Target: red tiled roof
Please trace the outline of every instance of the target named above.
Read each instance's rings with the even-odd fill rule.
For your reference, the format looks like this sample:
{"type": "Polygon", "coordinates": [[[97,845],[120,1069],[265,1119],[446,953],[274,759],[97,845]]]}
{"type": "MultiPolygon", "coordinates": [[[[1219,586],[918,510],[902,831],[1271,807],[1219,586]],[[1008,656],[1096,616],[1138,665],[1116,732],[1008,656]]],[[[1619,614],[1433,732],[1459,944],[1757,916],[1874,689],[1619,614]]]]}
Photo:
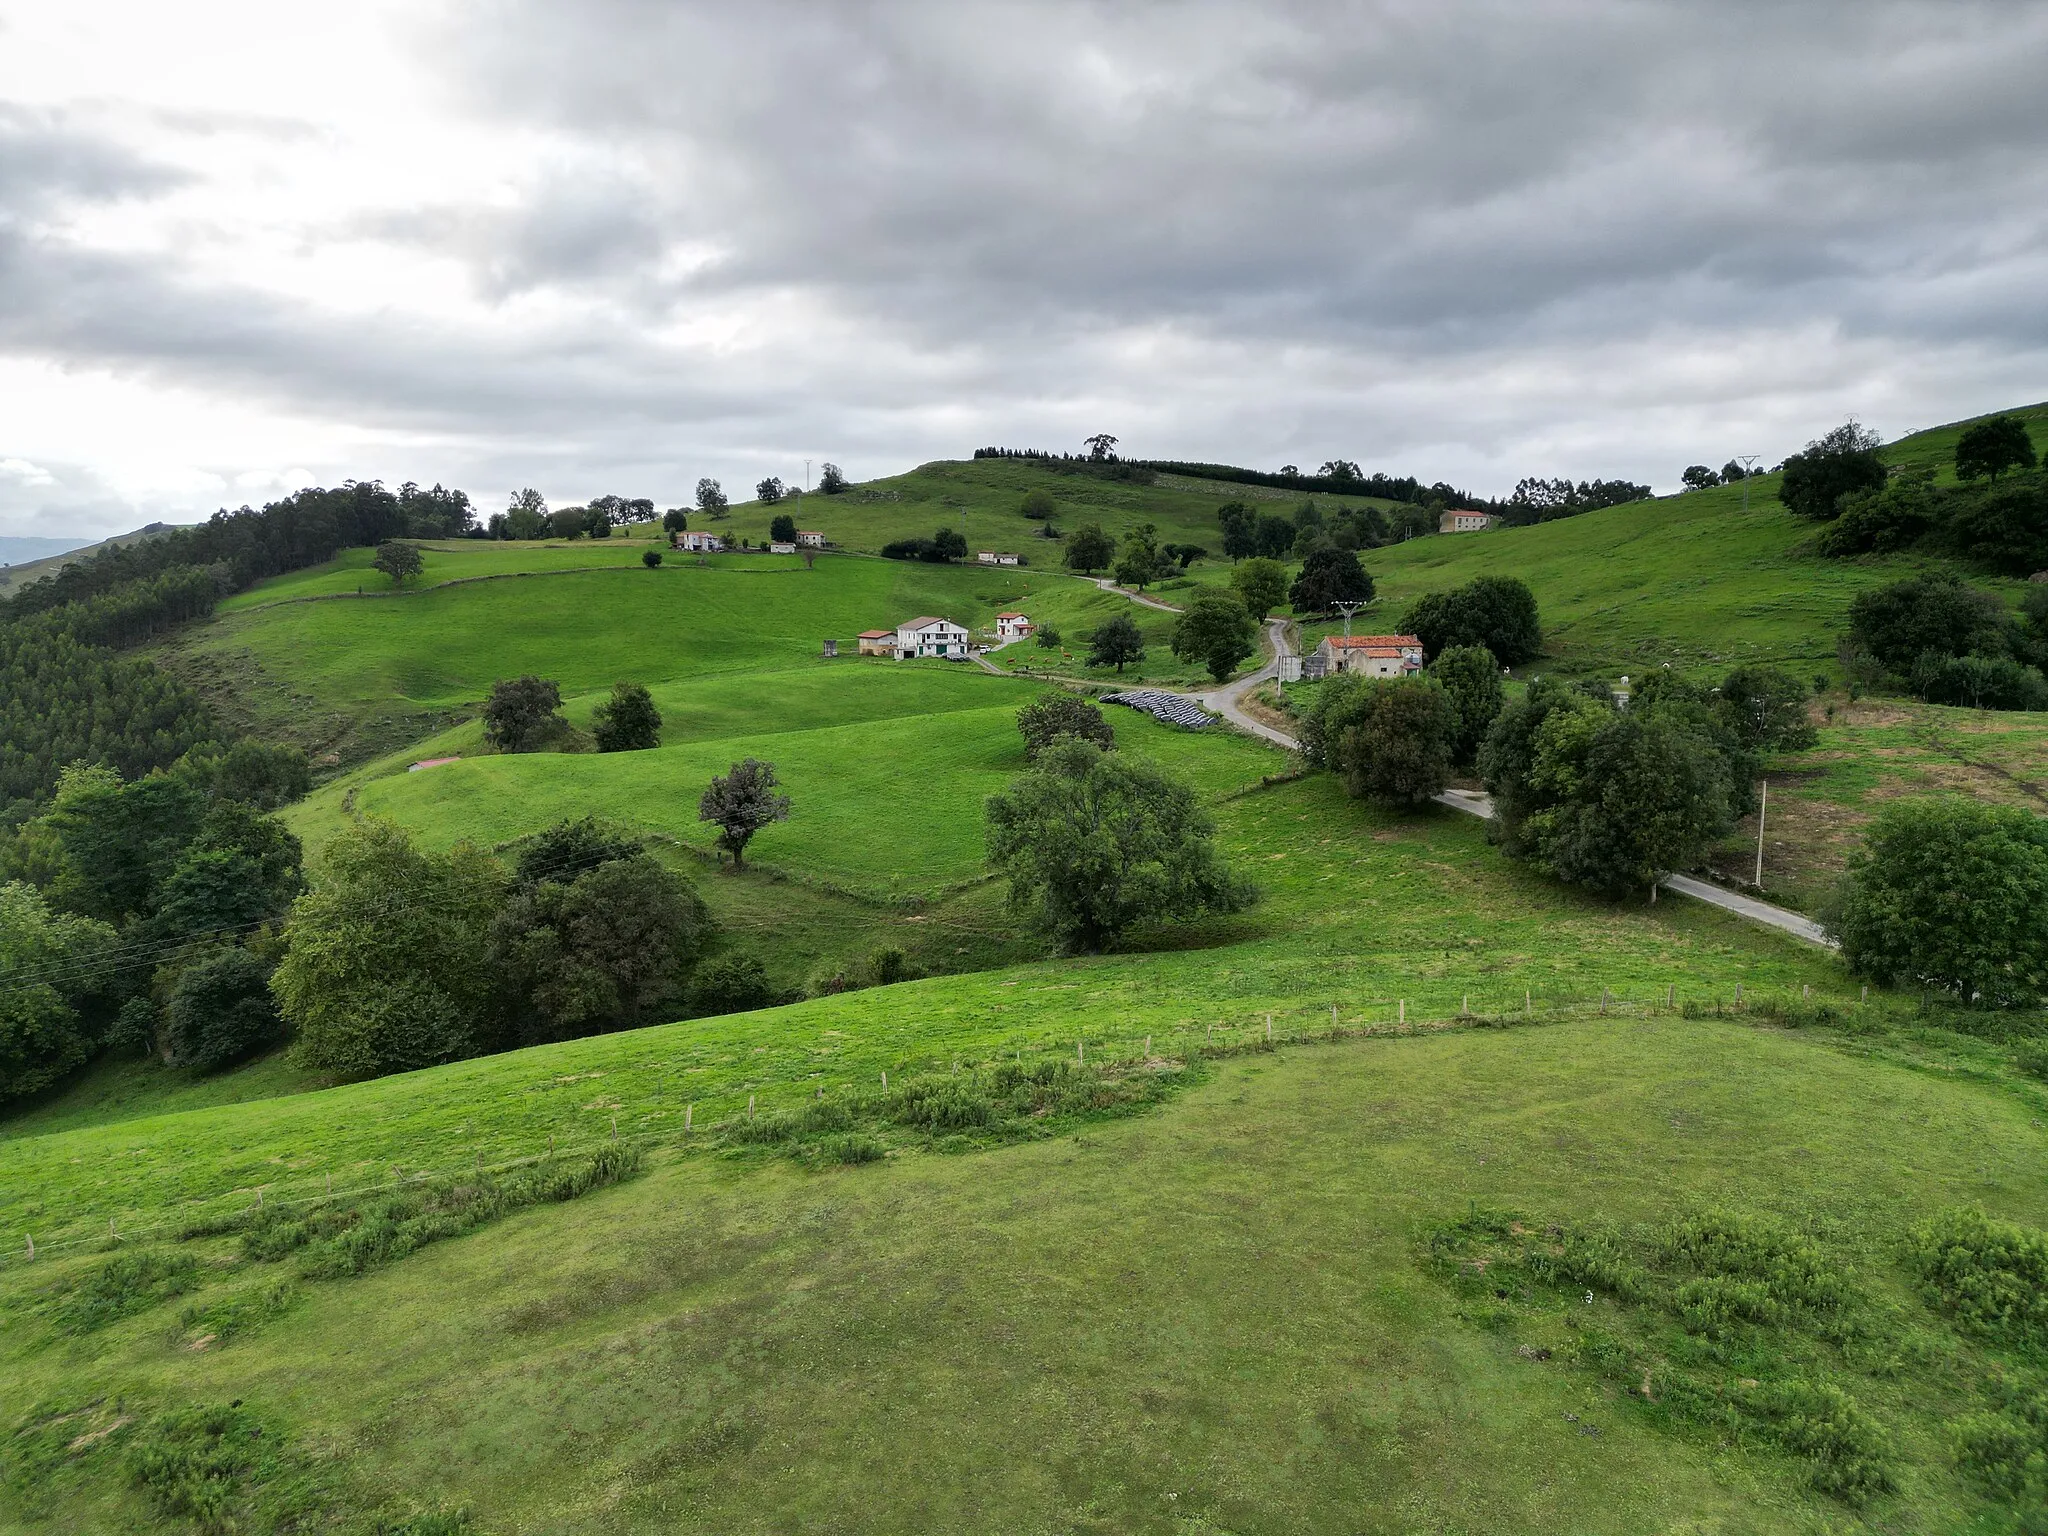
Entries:
{"type": "Polygon", "coordinates": [[[862,632],[857,638],[866,639],[885,638],[893,636],[896,632],[891,630],[871,630],[862,632]]]}
{"type": "Polygon", "coordinates": [[[1397,651],[1402,648],[1417,649],[1423,648],[1419,637],[1411,635],[1374,635],[1349,637],[1337,636],[1327,637],[1327,644],[1336,649],[1388,648],[1397,651]]]}

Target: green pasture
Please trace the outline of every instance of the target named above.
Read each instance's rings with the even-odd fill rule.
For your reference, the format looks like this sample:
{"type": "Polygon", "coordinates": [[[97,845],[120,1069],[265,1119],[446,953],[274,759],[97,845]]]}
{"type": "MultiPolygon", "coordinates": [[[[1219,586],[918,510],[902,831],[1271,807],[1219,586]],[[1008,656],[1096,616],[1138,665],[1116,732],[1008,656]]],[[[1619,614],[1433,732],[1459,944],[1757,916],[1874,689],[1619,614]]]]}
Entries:
{"type": "MultiPolygon", "coordinates": [[[[1922,1307],[1897,1267],[1896,1242],[1917,1219],[1958,1202],[2048,1224],[2038,1091],[1827,1047],[1824,1038],[1725,1021],[1635,1015],[1301,1047],[1214,1065],[1157,1112],[1037,1143],[811,1175],[784,1163],[689,1155],[681,1135],[641,1181],[505,1220],[360,1278],[305,1283],[280,1317],[206,1346],[178,1318],[252,1291],[277,1270],[203,1243],[203,1289],[79,1339],[57,1333],[49,1298],[105,1260],[105,1244],[0,1266],[0,1408],[14,1425],[74,1410],[86,1426],[180,1402],[238,1400],[267,1415],[345,1501],[399,1510],[467,1508],[478,1531],[1367,1531],[1799,1533],[2007,1529],[1951,1466],[1945,1423],[1973,1403],[1989,1364],[1922,1307]],[[1419,1234],[1478,1205],[1573,1222],[1662,1220],[1709,1203],[1776,1217],[1815,1232],[1909,1337],[1914,1365],[1857,1386],[1893,1442],[1901,1490],[1859,1511],[1813,1493],[1790,1457],[1654,1427],[1642,1404],[1582,1368],[1519,1354],[1513,1334],[1489,1331],[1422,1266],[1419,1234]]],[[[49,1172],[85,1157],[152,1169],[183,1146],[188,1174],[306,1177],[351,1139],[377,1162],[532,1142],[550,1125],[644,1127],[650,1086],[676,1105],[709,1073],[671,1031],[647,1031],[242,1109],[240,1135],[192,1146],[213,1110],[65,1142],[49,1172]],[[616,1053],[666,1038],[630,1076],[616,1053]]],[[[20,1529],[113,1530],[147,1522],[140,1497],[118,1472],[119,1428],[104,1456],[88,1440],[42,1482],[0,1484],[0,1516],[20,1529]]],[[[885,1015],[932,1014],[941,990],[928,985],[832,1001],[826,1082],[885,1015]]],[[[1046,978],[1026,973],[1005,996],[1021,1009],[1046,978]]],[[[744,1031],[720,1042],[729,1057],[751,1055],[744,1031]]],[[[6,1143],[9,1189],[29,1172],[6,1143]]]]}
{"type": "MultiPolygon", "coordinates": [[[[354,810],[414,827],[427,842],[444,846],[462,838],[491,847],[564,819],[593,814],[709,850],[715,830],[697,819],[697,801],[709,779],[748,755],[772,763],[795,808],[790,818],[758,833],[748,853],[766,864],[879,894],[928,896],[983,874],[982,805],[1028,767],[1014,716],[1035,690],[990,678],[984,708],[807,730],[751,733],[632,753],[488,755],[371,780],[354,791],[354,810]]],[[[1156,759],[1212,795],[1283,766],[1282,755],[1234,734],[1191,735],[1123,710],[1116,726],[1126,748],[1156,759]]],[[[340,823],[335,791],[330,788],[287,814],[311,843],[340,823]]]]}
{"type": "MultiPolygon", "coordinates": [[[[580,1141],[616,1110],[632,1130],[666,1126],[692,1101],[700,1116],[792,1099],[829,1084],[1029,1050],[1071,1051],[1083,1036],[1107,1054],[1135,1054],[1145,1034],[1205,1036],[1212,1023],[1249,1040],[1271,1009],[1286,1028],[1365,1023],[1456,1016],[1466,1004],[1481,1012],[1597,1007],[1603,990],[1622,1003],[1731,1001],[1738,981],[1752,998],[1812,987],[1817,998],[1853,998],[1856,990],[1824,954],[1695,903],[1611,906],[1562,888],[1500,858],[1475,820],[1446,811],[1401,818],[1349,800],[1323,775],[1252,790],[1216,806],[1222,850],[1262,885],[1263,903],[1237,917],[1134,935],[1130,954],[1049,960],[551,1046],[321,1092],[15,1139],[0,1145],[0,1234],[40,1221],[90,1230],[277,1178],[288,1183],[364,1168],[437,1165],[476,1152],[491,1158],[529,1151],[550,1133],[580,1141]]],[[[993,890],[986,908],[897,913],[897,921],[938,950],[1001,926],[993,890]]],[[[925,826],[919,847],[942,847],[950,833],[925,826]]],[[[711,894],[736,881],[705,873],[698,883],[711,894]]]]}
{"type": "MultiPolygon", "coordinates": [[[[699,522],[693,512],[691,524],[735,537],[766,539],[773,516],[788,511],[802,528],[822,531],[835,546],[871,552],[894,540],[931,536],[940,525],[962,531],[971,555],[985,549],[1019,553],[1034,567],[1059,568],[1062,544],[1042,537],[1043,524],[1024,517],[1019,509],[1026,493],[1046,489],[1057,506],[1051,521],[1063,534],[1093,521],[1117,538],[1144,522],[1155,524],[1160,541],[1203,545],[1220,558],[1221,537],[1215,511],[1228,500],[1244,501],[1261,510],[1289,516],[1305,498],[1301,493],[1168,475],[1149,486],[1057,470],[1025,460],[938,460],[908,472],[865,482],[838,496],[809,495],[794,504],[740,503],[725,522],[699,522]]],[[[1312,499],[1328,512],[1344,506],[1391,505],[1371,498],[1316,495],[1312,499]]]]}
{"type": "Polygon", "coordinates": [[[385,574],[373,568],[374,549],[352,548],[326,563],[264,581],[221,602],[219,613],[234,613],[307,598],[408,595],[446,584],[512,576],[640,566],[646,549],[659,549],[667,560],[694,561],[694,557],[667,550],[666,537],[615,537],[599,540],[520,542],[460,539],[417,542],[425,561],[424,573],[399,590],[385,574]]]}

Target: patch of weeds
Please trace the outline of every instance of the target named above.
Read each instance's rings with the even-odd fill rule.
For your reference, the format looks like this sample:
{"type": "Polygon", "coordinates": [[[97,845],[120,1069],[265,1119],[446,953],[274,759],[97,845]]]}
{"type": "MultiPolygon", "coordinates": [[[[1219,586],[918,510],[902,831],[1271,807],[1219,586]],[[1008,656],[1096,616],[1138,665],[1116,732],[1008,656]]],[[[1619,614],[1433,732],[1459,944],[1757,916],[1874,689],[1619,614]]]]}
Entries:
{"type": "Polygon", "coordinates": [[[1718,1431],[1738,1443],[1763,1444],[1801,1459],[1815,1488],[1852,1504],[1893,1489],[1891,1437],[1839,1382],[1841,1344],[1868,1336],[1867,1308],[1849,1273],[1808,1236],[1762,1218],[1721,1210],[1694,1211],[1662,1226],[1618,1227],[1535,1222],[1514,1213],[1473,1208],[1464,1219],[1434,1228],[1424,1238],[1424,1262],[1465,1301],[1459,1315],[1493,1332],[1539,1330],[1555,1344],[1519,1346],[1524,1359],[1576,1361],[1623,1387],[1654,1419],[1718,1431]],[[1603,1297],[1611,1306],[1596,1313],[1588,1307],[1603,1297]]]}
{"type": "Polygon", "coordinates": [[[2048,1041],[2037,1039],[2023,1039],[2014,1046],[2014,1062],[2020,1071],[2038,1080],[2048,1081],[2048,1041]]]}
{"type": "Polygon", "coordinates": [[[201,1281],[201,1262],[194,1256],[151,1246],[122,1251],[61,1292],[52,1310],[58,1326],[70,1334],[87,1334],[197,1288],[201,1281]]]}
{"type": "Polygon", "coordinates": [[[242,1213],[188,1229],[187,1237],[239,1232],[245,1258],[274,1263],[295,1256],[299,1273],[310,1280],[358,1275],[404,1257],[432,1243],[463,1234],[516,1211],[537,1205],[566,1201],[638,1174],[646,1158],[640,1148],[612,1143],[588,1158],[549,1159],[508,1173],[424,1179],[369,1197],[344,1197],[292,1209],[276,1206],[242,1213]]]}
{"type": "Polygon", "coordinates": [[[210,1343],[225,1343],[285,1314],[301,1298],[301,1290],[293,1280],[275,1279],[203,1305],[188,1306],[182,1311],[178,1330],[198,1348],[210,1343]]]}
{"type": "Polygon", "coordinates": [[[1910,1232],[1904,1254],[1929,1304],[1953,1318],[1964,1331],[1995,1343],[2039,1348],[2048,1344],[2048,1232],[1991,1218],[1975,1207],[1946,1210],[1910,1232]]]}
{"type": "Polygon", "coordinates": [[[884,1089],[847,1091],[772,1114],[729,1120],[720,1131],[729,1148],[774,1148],[817,1166],[871,1162],[885,1155],[891,1143],[905,1141],[931,1151],[961,1152],[1010,1142],[1051,1136],[1079,1121],[1132,1114],[1161,1101],[1189,1075],[1182,1069],[1104,1068],[1057,1060],[1032,1063],[1001,1063],[968,1071],[914,1075],[884,1089]]]}
{"type": "Polygon", "coordinates": [[[39,1403],[11,1429],[0,1451],[0,1484],[15,1494],[29,1514],[42,1511],[49,1497],[73,1480],[69,1475],[89,1453],[123,1436],[135,1421],[119,1399],[99,1399],[81,1403],[39,1403]]]}

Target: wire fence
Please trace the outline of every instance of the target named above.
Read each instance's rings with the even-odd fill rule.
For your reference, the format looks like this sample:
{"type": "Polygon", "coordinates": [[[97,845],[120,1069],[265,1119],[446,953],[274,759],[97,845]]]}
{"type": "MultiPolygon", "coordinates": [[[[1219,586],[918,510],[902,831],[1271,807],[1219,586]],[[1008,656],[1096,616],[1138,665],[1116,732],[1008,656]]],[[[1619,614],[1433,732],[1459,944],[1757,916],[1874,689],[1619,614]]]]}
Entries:
{"type": "Polygon", "coordinates": [[[1540,994],[1534,991],[1354,997],[1321,1004],[1259,1008],[1206,1019],[1180,1019],[1165,1027],[1078,1031],[1061,1041],[1041,1035],[974,1054],[904,1056],[870,1074],[741,1085],[693,1099],[656,1091],[636,1106],[619,1100],[537,1133],[532,1151],[492,1159],[473,1147],[464,1159],[411,1166],[396,1162],[373,1180],[360,1175],[366,1159],[351,1160],[342,1171],[356,1181],[336,1183],[335,1169],[298,1170],[273,1181],[241,1184],[153,1209],[75,1209],[32,1230],[18,1225],[0,1250],[0,1269],[88,1247],[174,1236],[245,1211],[295,1208],[378,1195],[469,1175],[495,1175],[621,1145],[703,1151],[720,1144],[720,1132],[733,1121],[828,1094],[936,1072],[975,1071],[1006,1063],[1032,1064],[1059,1058],[1112,1073],[1177,1061],[1221,1059],[1283,1048],[1438,1034],[1448,1030],[1679,1016],[1780,1018],[1822,1008],[1856,1013],[1869,1005],[1867,986],[1857,1001],[1834,994],[1815,1000],[1810,986],[1758,990],[1738,983],[1715,990],[1669,982],[1619,990],[1540,994]]]}

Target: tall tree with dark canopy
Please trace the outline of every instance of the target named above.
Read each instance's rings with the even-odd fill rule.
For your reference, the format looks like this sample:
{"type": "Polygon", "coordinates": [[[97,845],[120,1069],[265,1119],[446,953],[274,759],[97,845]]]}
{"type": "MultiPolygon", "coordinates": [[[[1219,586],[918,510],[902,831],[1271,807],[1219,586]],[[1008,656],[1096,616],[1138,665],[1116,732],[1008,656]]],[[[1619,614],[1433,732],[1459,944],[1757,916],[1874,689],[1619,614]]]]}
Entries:
{"type": "Polygon", "coordinates": [[[217,948],[186,965],[178,974],[164,1013],[164,1050],[169,1064],[209,1073],[236,1063],[284,1039],[284,1024],[269,988],[270,968],[248,948],[231,945],[217,948]]]}
{"type": "Polygon", "coordinates": [[[1839,514],[1841,498],[1854,492],[1879,489],[1885,482],[1885,469],[1878,456],[1879,436],[1852,420],[1808,444],[1805,450],[1786,459],[1780,482],[1779,499],[1797,515],[1816,521],[1830,520],[1839,514]]]}
{"type": "Polygon", "coordinates": [[[465,843],[446,854],[422,852],[392,823],[371,820],[347,828],[328,845],[319,883],[295,903],[288,923],[286,952],[271,982],[281,1011],[296,1032],[300,1059],[313,1069],[352,1079],[417,1068],[477,1054],[487,1046],[491,989],[487,937],[503,891],[503,873],[490,858],[465,843]]]}
{"type": "Polygon", "coordinates": [[[774,504],[782,500],[785,489],[782,481],[777,477],[768,477],[757,483],[757,500],[764,504],[774,504]]]}
{"type": "Polygon", "coordinates": [[[1218,519],[1222,532],[1223,551],[1226,557],[1236,561],[1257,554],[1257,527],[1255,515],[1243,501],[1231,501],[1218,508],[1218,519]]]}
{"type": "Polygon", "coordinates": [[[1096,629],[1090,639],[1090,652],[1086,663],[1090,666],[1114,666],[1120,675],[1127,663],[1143,660],[1145,654],[1143,638],[1134,621],[1127,614],[1116,614],[1096,629]]]}
{"type": "Polygon", "coordinates": [[[378,547],[372,562],[373,568],[390,577],[394,586],[401,586],[409,578],[419,576],[424,568],[423,554],[416,545],[396,540],[385,542],[378,547]]]}
{"type": "Polygon", "coordinates": [[[1681,481],[1687,491],[1710,488],[1721,483],[1721,476],[1708,466],[1696,464],[1687,467],[1682,473],[1681,481]]]}
{"type": "Polygon", "coordinates": [[[2001,415],[1971,424],[1959,435],[1954,454],[1954,466],[1959,479],[1967,480],[1985,477],[1996,479],[2008,469],[2032,469],[2038,461],[2025,421],[2010,415],[2001,415]]]}
{"type": "Polygon", "coordinates": [[[1231,573],[1231,584],[1247,611],[1255,620],[1264,621],[1286,598],[1288,584],[1286,567],[1277,560],[1258,556],[1241,561],[1231,573]]]}
{"type": "Polygon", "coordinates": [[[1067,537],[1064,561],[1068,569],[1090,575],[1108,566],[1115,554],[1115,543],[1098,523],[1089,523],[1077,529],[1067,537]]]}
{"type": "Polygon", "coordinates": [[[1722,682],[1716,706],[1743,744],[1754,752],[1803,750],[1813,746],[1818,736],[1806,713],[1810,691],[1795,677],[1779,669],[1751,663],[1732,669],[1722,682]]]}
{"type": "Polygon", "coordinates": [[[493,922],[488,947],[497,990],[498,1045],[509,1047],[572,1038],[654,1022],[668,1005],[677,1003],[714,929],[708,913],[690,882],[636,848],[622,856],[584,865],[570,864],[542,878],[522,881],[493,922]]]}
{"type": "Polygon", "coordinates": [[[1289,600],[1297,613],[1325,614],[1335,611],[1338,603],[1365,603],[1373,600],[1374,583],[1352,550],[1323,546],[1309,554],[1289,591],[1289,600]]]}
{"type": "Polygon", "coordinates": [[[743,867],[744,852],[752,837],[763,828],[789,816],[792,802],[788,796],[775,793],[778,782],[773,765],[749,757],[733,765],[726,776],[714,777],[700,799],[699,820],[714,823],[721,828],[717,845],[732,856],[734,873],[743,867]]]}
{"type": "Polygon", "coordinates": [[[1429,667],[1429,674],[1436,679],[1453,706],[1456,718],[1451,745],[1452,761],[1458,767],[1472,767],[1487,733],[1504,704],[1505,696],[1499,665],[1484,646],[1464,646],[1445,649],[1429,667]]]}
{"type": "Polygon", "coordinates": [[[827,461],[821,465],[819,484],[820,492],[827,495],[838,495],[849,489],[849,481],[837,464],[827,461]]]}
{"type": "Polygon", "coordinates": [[[1012,906],[1031,913],[1064,951],[1100,953],[1140,922],[1186,921],[1206,914],[1239,912],[1256,900],[1255,887],[1221,862],[1213,842],[1214,824],[1190,789],[1147,762],[1103,753],[1087,742],[1069,738],[1054,742],[1032,771],[987,801],[987,838],[991,865],[1009,879],[1012,906]]]}
{"type": "Polygon", "coordinates": [[[1035,762],[1054,742],[1066,736],[1088,741],[1104,751],[1115,750],[1115,738],[1110,724],[1096,705],[1071,693],[1061,692],[1043,696],[1022,708],[1017,715],[1018,727],[1025,741],[1027,757],[1035,762]]]}
{"type": "Polygon", "coordinates": [[[2004,637],[2010,621],[1999,599],[1946,572],[1931,572],[1860,593],[1849,605],[1850,636],[1881,664],[1895,673],[1907,674],[1923,654],[1951,656],[1982,652],[1997,654],[2004,650],[2004,637]]]}
{"type": "Polygon", "coordinates": [[[1207,588],[1198,593],[1179,618],[1171,642],[1171,650],[1180,660],[1204,664],[1216,682],[1225,681],[1240,662],[1255,652],[1258,626],[1234,594],[1207,588]]]}
{"type": "Polygon", "coordinates": [[[2032,1006],[2048,997],[2048,820],[2029,810],[1978,804],[1958,797],[1897,802],[1882,812],[1855,854],[1825,921],[1852,970],[1888,985],[1932,985],[1963,1002],[1994,1006],[2032,1006]]]}
{"type": "Polygon", "coordinates": [[[25,882],[0,883],[0,1103],[40,1091],[87,1062],[98,1048],[102,1023],[90,1015],[91,980],[112,960],[117,935],[110,924],[53,911],[35,889],[25,882]]]}
{"type": "Polygon", "coordinates": [[[797,531],[794,515],[780,512],[771,519],[770,530],[771,541],[786,543],[794,543],[797,531]]]}
{"type": "Polygon", "coordinates": [[[504,753],[532,751],[565,725],[559,714],[561,699],[558,683],[531,675],[495,683],[482,711],[487,741],[504,753]]]}
{"type": "Polygon", "coordinates": [[[593,715],[593,733],[600,752],[647,750],[658,746],[662,717],[645,686],[623,681],[615,684],[609,700],[598,706],[593,715]]]}
{"type": "Polygon", "coordinates": [[[1422,640],[1429,660],[1451,646],[1484,645],[1502,666],[1512,667],[1532,660],[1541,653],[1542,637],[1535,596],[1524,582],[1512,577],[1483,576],[1452,592],[1427,594],[1412,606],[1405,620],[1407,630],[1422,640]]]}
{"type": "Polygon", "coordinates": [[[1334,745],[1333,764],[1343,776],[1348,794],[1391,807],[1421,806],[1443,791],[1451,774],[1459,714],[1449,695],[1432,677],[1366,680],[1356,696],[1355,706],[1334,745]]]}
{"type": "Polygon", "coordinates": [[[729,514],[729,502],[718,479],[704,476],[696,485],[695,502],[699,512],[714,520],[724,519],[729,514]]]}
{"type": "Polygon", "coordinates": [[[1116,436],[1106,433],[1099,433],[1083,440],[1089,451],[1089,457],[1092,461],[1101,462],[1111,459],[1114,455],[1114,449],[1119,440],[1116,436]]]}

